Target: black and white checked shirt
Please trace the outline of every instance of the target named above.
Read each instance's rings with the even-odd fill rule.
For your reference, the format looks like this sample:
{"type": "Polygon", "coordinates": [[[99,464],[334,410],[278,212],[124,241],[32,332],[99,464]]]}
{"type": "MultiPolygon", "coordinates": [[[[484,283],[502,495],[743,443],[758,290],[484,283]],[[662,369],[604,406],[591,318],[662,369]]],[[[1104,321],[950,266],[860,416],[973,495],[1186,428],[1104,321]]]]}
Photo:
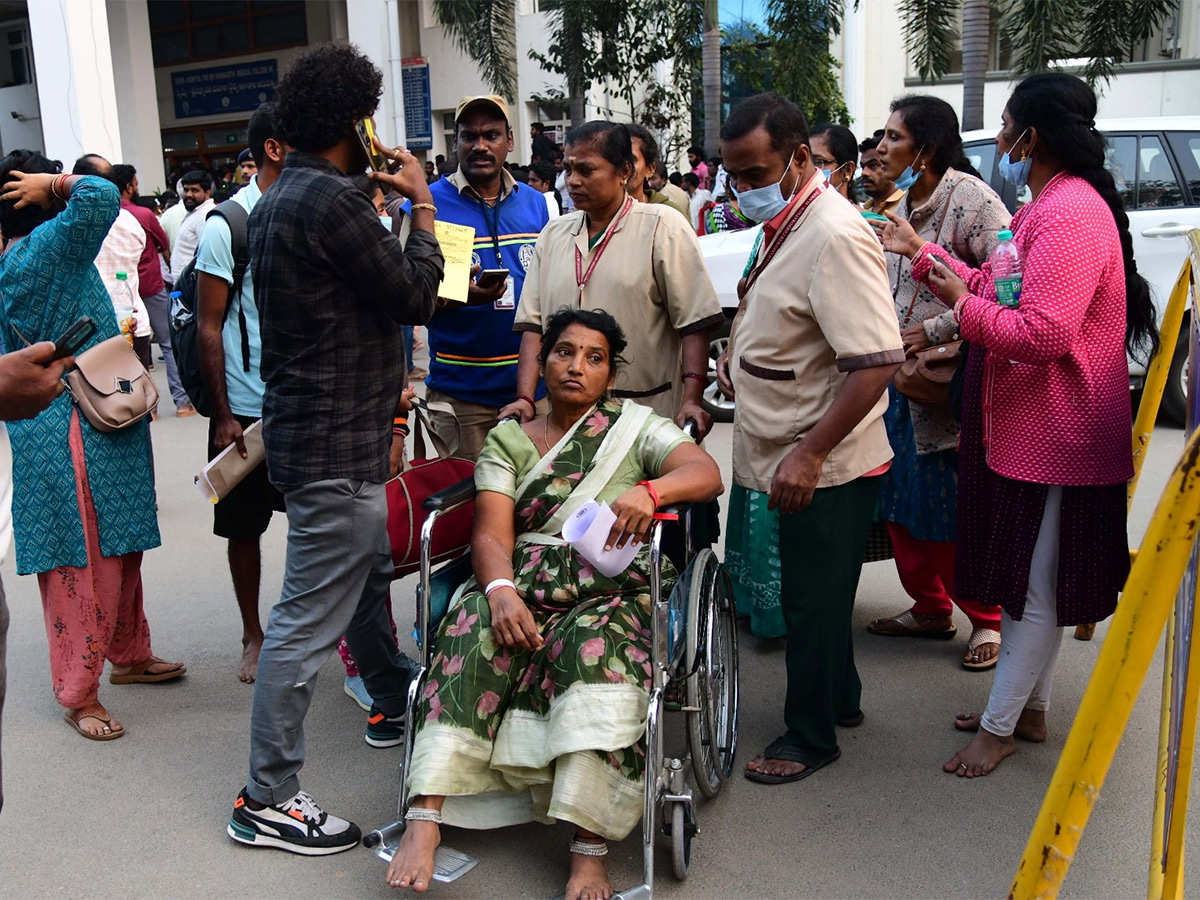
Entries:
{"type": "Polygon", "coordinates": [[[414,229],[405,247],[383,228],[374,207],[333,164],[319,156],[294,150],[288,155],[283,172],[256,205],[249,220],[250,267],[261,324],[261,373],[265,383],[264,436],[269,476],[281,488],[340,478],[380,483],[387,481],[392,419],[407,373],[401,326],[425,324],[433,313],[444,260],[434,236],[414,229]]]}

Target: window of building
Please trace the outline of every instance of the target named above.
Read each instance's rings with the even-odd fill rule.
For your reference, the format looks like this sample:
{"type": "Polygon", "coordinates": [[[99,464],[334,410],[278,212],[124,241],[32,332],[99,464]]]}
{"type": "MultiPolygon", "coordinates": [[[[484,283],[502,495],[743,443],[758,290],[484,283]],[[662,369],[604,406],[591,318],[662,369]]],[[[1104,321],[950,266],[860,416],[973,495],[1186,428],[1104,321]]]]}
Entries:
{"type": "Polygon", "coordinates": [[[21,22],[0,27],[0,87],[6,87],[33,83],[33,66],[31,45],[27,22],[21,22]]]}
{"type": "Polygon", "coordinates": [[[304,0],[178,0],[178,2],[153,2],[148,4],[153,58],[156,67],[251,53],[307,44],[307,26],[304,0]]]}
{"type": "Polygon", "coordinates": [[[191,163],[201,163],[207,167],[217,169],[224,165],[235,163],[238,154],[247,147],[247,121],[242,121],[192,128],[163,130],[162,143],[167,170],[180,169],[191,163]]]}

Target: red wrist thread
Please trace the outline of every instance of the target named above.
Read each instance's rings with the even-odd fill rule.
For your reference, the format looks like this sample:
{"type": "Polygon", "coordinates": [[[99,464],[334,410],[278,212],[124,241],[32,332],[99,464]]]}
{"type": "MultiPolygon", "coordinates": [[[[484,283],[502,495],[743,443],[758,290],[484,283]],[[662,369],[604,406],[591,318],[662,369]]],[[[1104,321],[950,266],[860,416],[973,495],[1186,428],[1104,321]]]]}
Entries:
{"type": "Polygon", "coordinates": [[[536,404],[533,398],[523,394],[518,394],[515,399],[518,401],[523,401],[529,404],[530,410],[536,412],[536,404]]]}
{"type": "Polygon", "coordinates": [[[637,485],[644,486],[649,493],[656,509],[661,505],[658,494],[651,482],[647,480],[638,481],[637,485]]]}

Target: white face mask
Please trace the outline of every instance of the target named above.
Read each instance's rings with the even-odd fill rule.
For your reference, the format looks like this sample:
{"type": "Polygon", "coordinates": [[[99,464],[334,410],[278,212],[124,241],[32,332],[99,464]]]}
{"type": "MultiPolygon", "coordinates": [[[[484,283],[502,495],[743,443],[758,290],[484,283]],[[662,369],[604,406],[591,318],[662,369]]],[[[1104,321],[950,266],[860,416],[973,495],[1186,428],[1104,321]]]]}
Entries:
{"type": "Polygon", "coordinates": [[[392,233],[393,223],[392,217],[388,215],[383,215],[379,217],[381,225],[383,226],[388,233],[392,233]]]}
{"type": "Polygon", "coordinates": [[[735,191],[740,210],[747,217],[756,222],[767,222],[783,211],[798,186],[798,181],[786,199],[782,194],[781,184],[791,170],[795,152],[794,150],[779,181],[762,187],[744,191],[735,191]]]}

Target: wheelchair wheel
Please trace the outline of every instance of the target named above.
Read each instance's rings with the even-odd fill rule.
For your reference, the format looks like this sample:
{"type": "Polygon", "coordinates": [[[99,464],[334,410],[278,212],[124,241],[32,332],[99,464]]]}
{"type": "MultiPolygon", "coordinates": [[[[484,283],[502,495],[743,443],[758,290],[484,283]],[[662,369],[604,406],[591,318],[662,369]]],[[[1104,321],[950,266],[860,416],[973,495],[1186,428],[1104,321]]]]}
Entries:
{"type": "Polygon", "coordinates": [[[676,802],[672,804],[670,833],[671,837],[673,874],[677,880],[685,880],[689,871],[692,839],[697,831],[689,803],[676,802]]]}
{"type": "Polygon", "coordinates": [[[706,549],[697,554],[687,609],[687,644],[685,657],[687,694],[688,746],[697,785],[706,798],[713,798],[731,773],[736,746],[737,709],[738,703],[736,625],[732,588],[727,575],[712,550],[706,549]]]}

